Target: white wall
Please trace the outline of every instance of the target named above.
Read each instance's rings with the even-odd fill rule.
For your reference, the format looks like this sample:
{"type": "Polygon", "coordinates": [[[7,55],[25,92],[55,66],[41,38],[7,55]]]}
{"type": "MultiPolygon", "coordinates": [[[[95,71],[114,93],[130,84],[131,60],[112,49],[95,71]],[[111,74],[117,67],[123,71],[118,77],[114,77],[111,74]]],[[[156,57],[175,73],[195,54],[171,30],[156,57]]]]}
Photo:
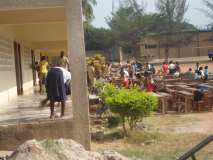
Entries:
{"type": "Polygon", "coordinates": [[[27,46],[21,45],[21,49],[22,63],[22,67],[23,83],[23,89],[25,93],[29,91],[33,91],[33,81],[32,66],[31,49],[26,47],[27,46]]]}
{"type": "Polygon", "coordinates": [[[10,40],[4,38],[0,38],[0,103],[4,103],[9,101],[13,99],[17,94],[16,83],[15,64],[14,59],[14,55],[13,42],[10,40]]]}
{"type": "MultiPolygon", "coordinates": [[[[4,104],[9,102],[14,99],[17,98],[16,75],[15,68],[15,62],[14,51],[13,40],[7,38],[3,38],[0,34],[0,104],[4,104]]],[[[23,45],[21,45],[22,66],[23,80],[23,86],[24,94],[29,93],[28,91],[33,91],[33,78],[31,66],[32,66],[31,51],[31,49],[26,47],[23,45]]]]}

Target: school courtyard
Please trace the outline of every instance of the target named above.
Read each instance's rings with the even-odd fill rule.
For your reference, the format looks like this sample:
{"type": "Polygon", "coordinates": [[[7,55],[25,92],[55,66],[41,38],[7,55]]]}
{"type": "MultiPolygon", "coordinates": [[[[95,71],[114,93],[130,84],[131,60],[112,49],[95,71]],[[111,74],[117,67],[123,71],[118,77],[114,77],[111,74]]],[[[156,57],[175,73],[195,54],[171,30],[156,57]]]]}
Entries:
{"type": "MultiPolygon", "coordinates": [[[[165,60],[164,51],[159,41],[147,41],[141,47],[142,56],[156,57],[148,62],[154,65],[156,71],[161,70],[159,73],[152,72],[149,65],[141,62],[138,74],[136,61],[122,64],[121,62],[129,59],[122,58],[122,46],[113,46],[112,50],[117,47],[119,51],[115,54],[119,55],[120,61],[108,65],[108,61],[99,55],[91,56],[91,64],[87,61],[84,36],[85,26],[85,14],[80,0],[0,0],[0,121],[0,157],[16,150],[18,146],[31,139],[41,140],[48,139],[72,139],[82,145],[85,149],[94,151],[113,150],[132,159],[153,160],[165,160],[176,159],[207,137],[213,137],[213,61],[209,60],[207,54],[212,48],[212,32],[205,32],[205,37],[197,34],[191,47],[183,49],[179,48],[171,49],[170,59],[181,64],[175,64],[175,73],[180,71],[184,74],[191,67],[193,77],[182,78],[180,73],[178,77],[167,68],[168,72],[163,73],[162,64],[165,60]],[[48,101],[45,106],[40,103],[47,97],[46,93],[38,93],[38,74],[35,67],[43,55],[47,56],[50,63],[59,57],[60,51],[64,51],[70,64],[69,69],[72,75],[71,82],[71,94],[68,98],[65,109],[65,117],[61,118],[50,119],[50,106],[48,101]],[[198,61],[201,67],[208,66],[208,75],[200,75],[199,80],[195,78],[195,65],[198,61]],[[92,80],[90,79],[89,68],[92,73],[92,80]],[[111,128],[110,123],[117,123],[111,128]],[[104,89],[109,87],[109,93],[104,89]]],[[[196,155],[198,159],[213,160],[213,144],[210,144],[196,155]]],[[[56,103],[56,116],[59,115],[61,109],[60,104],[56,103]]],[[[134,42],[137,46],[139,42],[134,42]]]]}

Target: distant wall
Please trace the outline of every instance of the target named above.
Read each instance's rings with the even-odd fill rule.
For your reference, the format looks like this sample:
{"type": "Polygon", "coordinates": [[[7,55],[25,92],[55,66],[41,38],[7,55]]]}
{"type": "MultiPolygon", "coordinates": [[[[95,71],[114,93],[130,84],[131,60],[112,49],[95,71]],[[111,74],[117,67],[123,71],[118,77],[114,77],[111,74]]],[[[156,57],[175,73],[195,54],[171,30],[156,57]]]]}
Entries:
{"type": "MultiPolygon", "coordinates": [[[[179,47],[171,47],[169,50],[169,57],[172,58],[179,58],[190,57],[203,56],[207,56],[209,51],[212,51],[213,49],[213,32],[207,31],[205,32],[195,32],[193,36],[192,40],[189,44],[183,45],[179,47]]],[[[143,56],[152,56],[154,60],[155,59],[161,59],[165,58],[165,48],[159,45],[161,41],[154,37],[148,37],[141,43],[140,48],[140,54],[143,56]]]]}

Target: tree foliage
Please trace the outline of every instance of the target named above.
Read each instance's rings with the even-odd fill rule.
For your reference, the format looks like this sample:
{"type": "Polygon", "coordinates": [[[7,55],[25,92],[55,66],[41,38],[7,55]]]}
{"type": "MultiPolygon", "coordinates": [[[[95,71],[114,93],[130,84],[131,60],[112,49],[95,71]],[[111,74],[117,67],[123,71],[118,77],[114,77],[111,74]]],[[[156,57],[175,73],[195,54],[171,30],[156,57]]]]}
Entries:
{"type": "MultiPolygon", "coordinates": [[[[160,43],[161,47],[165,48],[166,60],[169,56],[169,48],[187,44],[191,41],[193,36],[192,32],[184,32],[195,30],[195,27],[185,21],[184,16],[188,8],[187,0],[160,0],[156,1],[156,7],[159,12],[146,14],[146,6],[142,0],[140,5],[137,0],[123,0],[120,6],[116,12],[113,12],[111,17],[107,17],[106,21],[110,29],[96,28],[92,27],[91,25],[87,25],[85,28],[86,50],[102,50],[107,51],[111,50],[115,46],[121,46],[126,53],[129,53],[136,58],[139,51],[139,47],[138,43],[146,36],[154,35],[160,43]]],[[[93,0],[87,0],[90,1],[95,1],[93,0]]],[[[91,3],[94,4],[94,2],[91,3]]]]}
{"type": "Polygon", "coordinates": [[[94,17],[93,10],[93,6],[97,4],[96,0],[82,0],[82,4],[83,12],[85,19],[87,23],[90,23],[94,17]]]}
{"type": "Polygon", "coordinates": [[[124,48],[128,48],[131,52],[136,46],[137,42],[139,42],[141,36],[140,33],[135,34],[131,34],[134,33],[132,32],[139,29],[141,25],[142,21],[142,18],[144,14],[144,6],[140,6],[135,0],[127,0],[123,2],[119,8],[115,13],[112,13],[112,17],[110,17],[106,18],[107,23],[109,26],[112,32],[112,36],[114,40],[114,44],[121,46],[124,48]]]}
{"type": "Polygon", "coordinates": [[[185,22],[184,21],[184,17],[186,12],[187,12],[188,8],[187,0],[158,0],[156,3],[156,7],[158,10],[159,14],[165,18],[164,20],[168,25],[164,27],[166,31],[176,31],[177,28],[181,27],[181,23],[185,22]]]}
{"type": "Polygon", "coordinates": [[[111,35],[112,35],[110,30],[109,29],[101,28],[96,28],[92,26],[87,26],[85,29],[85,40],[86,50],[99,50],[108,51],[113,45],[113,40],[111,35]]]}
{"type": "Polygon", "coordinates": [[[188,5],[187,0],[158,0],[156,3],[156,7],[158,10],[158,12],[161,17],[161,21],[158,22],[158,25],[162,27],[158,28],[158,33],[160,32],[158,39],[160,39],[161,47],[162,45],[165,49],[165,55],[167,61],[169,57],[169,51],[170,47],[178,46],[184,44],[191,41],[192,36],[193,35],[185,32],[187,31],[191,31],[195,29],[193,26],[185,21],[184,17],[188,9],[188,5]]]}

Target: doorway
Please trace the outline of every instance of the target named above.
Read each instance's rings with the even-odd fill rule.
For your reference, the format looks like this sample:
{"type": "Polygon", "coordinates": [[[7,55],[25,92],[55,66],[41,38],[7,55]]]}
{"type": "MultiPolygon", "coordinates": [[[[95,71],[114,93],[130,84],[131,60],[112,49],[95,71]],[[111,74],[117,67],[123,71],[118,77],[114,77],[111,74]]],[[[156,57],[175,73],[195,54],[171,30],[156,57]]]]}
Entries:
{"type": "Polygon", "coordinates": [[[17,89],[17,93],[18,95],[22,95],[23,93],[23,80],[22,71],[21,56],[21,47],[19,43],[15,42],[14,43],[14,51],[15,63],[16,79],[17,89]]]}
{"type": "Polygon", "coordinates": [[[36,77],[37,79],[36,74],[36,66],[37,64],[36,63],[34,50],[31,50],[31,55],[32,63],[32,67],[33,81],[33,85],[36,86],[36,77]]]}

